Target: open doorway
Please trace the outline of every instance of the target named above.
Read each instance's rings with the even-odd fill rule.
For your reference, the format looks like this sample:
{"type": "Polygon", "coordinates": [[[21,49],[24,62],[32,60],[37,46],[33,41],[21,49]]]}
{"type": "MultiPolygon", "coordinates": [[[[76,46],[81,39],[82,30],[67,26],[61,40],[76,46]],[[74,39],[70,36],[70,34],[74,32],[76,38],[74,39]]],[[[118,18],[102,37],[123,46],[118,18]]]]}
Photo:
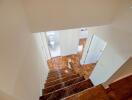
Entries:
{"type": "Polygon", "coordinates": [[[80,28],[80,30],[79,35],[80,33],[79,41],[78,50],[77,54],[80,60],[81,60],[82,56],[83,56],[83,52],[84,52],[86,46],[84,46],[88,43],[86,42],[91,40],[89,39],[90,35],[90,33],[89,35],[87,28],[80,28]]]}
{"type": "Polygon", "coordinates": [[[60,37],[59,33],[56,31],[48,31],[50,32],[46,32],[46,36],[49,49],[51,55],[51,59],[53,57],[60,56],[60,40],[59,42],[60,37]]]}
{"type": "Polygon", "coordinates": [[[85,77],[85,79],[89,78],[89,77],[94,69],[102,54],[107,44],[106,42],[97,36],[93,34],[88,32],[87,34],[87,38],[84,48],[83,52],[82,57],[80,60],[81,67],[80,70],[81,74],[85,77]]]}

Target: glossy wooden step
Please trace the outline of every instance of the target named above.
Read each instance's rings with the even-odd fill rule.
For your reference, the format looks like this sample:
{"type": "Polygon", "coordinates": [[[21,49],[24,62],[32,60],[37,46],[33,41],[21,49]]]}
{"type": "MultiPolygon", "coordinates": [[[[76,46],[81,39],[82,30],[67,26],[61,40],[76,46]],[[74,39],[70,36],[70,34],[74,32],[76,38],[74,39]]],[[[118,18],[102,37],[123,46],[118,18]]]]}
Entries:
{"type": "Polygon", "coordinates": [[[43,94],[48,94],[46,93],[52,92],[61,88],[63,88],[67,86],[71,85],[84,80],[84,77],[82,76],[80,77],[79,77],[72,79],[69,80],[55,85],[49,86],[51,87],[46,88],[43,90],[43,94]]]}
{"type": "Polygon", "coordinates": [[[48,79],[52,77],[57,77],[61,75],[67,75],[67,73],[57,72],[59,73],[56,73],[52,75],[48,75],[48,79]]]}
{"type": "Polygon", "coordinates": [[[59,75],[64,76],[71,74],[76,74],[74,71],[70,72],[72,71],[68,72],[69,71],[65,72],[59,72],[55,74],[51,75],[50,76],[49,74],[47,79],[50,79],[52,77],[56,77],[56,78],[60,77],[61,76],[59,75]]]}
{"type": "Polygon", "coordinates": [[[66,70],[71,71],[73,71],[67,68],[65,68],[63,69],[53,70],[48,73],[48,75],[50,75],[58,73],[58,71],[64,73],[66,70]]]}
{"type": "Polygon", "coordinates": [[[49,82],[46,82],[45,87],[46,88],[53,85],[63,82],[68,81],[68,80],[81,76],[78,74],[72,74],[72,75],[59,79],[49,82]]]}
{"type": "Polygon", "coordinates": [[[72,85],[68,86],[64,88],[62,88],[58,90],[45,95],[40,97],[40,100],[60,100],[60,99],[73,94],[76,93],[77,93],[84,90],[93,86],[93,85],[90,79],[86,80],[85,80],[72,85]]]}
{"type": "Polygon", "coordinates": [[[48,74],[48,78],[53,77],[59,76],[61,73],[61,75],[65,75],[74,73],[76,72],[68,69],[67,70],[61,71],[59,70],[54,73],[51,74],[51,73],[48,74]]]}
{"type": "Polygon", "coordinates": [[[107,94],[112,98],[119,100],[129,100],[127,99],[132,98],[132,75],[129,76],[124,78],[110,84],[109,86],[109,90],[106,91],[110,92],[107,94]]]}
{"type": "Polygon", "coordinates": [[[77,74],[74,72],[63,72],[65,73],[61,72],[58,72],[58,73],[51,75],[49,75],[47,79],[48,79],[52,77],[55,77],[57,78],[61,75],[62,76],[66,75],[64,76],[71,74],[77,74]]]}
{"type": "Polygon", "coordinates": [[[102,85],[98,85],[98,86],[87,89],[78,93],[67,97],[62,99],[63,100],[111,100],[108,96],[103,86],[102,85]]]}
{"type": "Polygon", "coordinates": [[[65,74],[61,75],[60,73],[57,77],[51,77],[46,80],[46,82],[49,82],[57,80],[62,78],[71,76],[72,75],[76,73],[68,73],[70,74],[65,74]]]}
{"type": "Polygon", "coordinates": [[[63,75],[59,74],[61,75],[59,75],[55,77],[53,77],[47,78],[46,82],[49,82],[62,78],[69,76],[69,74],[63,75]]]}

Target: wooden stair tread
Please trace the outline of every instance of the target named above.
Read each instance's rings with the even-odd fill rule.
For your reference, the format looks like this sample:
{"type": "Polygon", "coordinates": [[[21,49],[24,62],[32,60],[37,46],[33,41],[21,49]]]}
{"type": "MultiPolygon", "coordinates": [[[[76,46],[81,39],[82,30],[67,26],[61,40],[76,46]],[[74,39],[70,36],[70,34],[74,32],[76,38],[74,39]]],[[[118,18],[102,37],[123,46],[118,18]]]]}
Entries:
{"type": "Polygon", "coordinates": [[[87,89],[85,89],[85,90],[78,93],[65,98],[62,99],[64,100],[110,100],[110,98],[108,97],[106,92],[103,86],[102,85],[98,85],[98,86],[87,89]]]}
{"type": "Polygon", "coordinates": [[[47,77],[47,80],[54,77],[59,78],[61,76],[66,76],[70,74],[77,74],[74,72],[60,73],[59,72],[55,74],[47,77]]]}
{"type": "Polygon", "coordinates": [[[59,73],[63,74],[64,72],[64,74],[67,73],[71,73],[75,72],[75,71],[67,69],[66,69],[62,71],[60,70],[59,70],[53,73],[49,72],[48,75],[49,76],[55,75],[59,73]]]}
{"type": "Polygon", "coordinates": [[[48,74],[49,76],[53,74],[53,75],[59,72],[61,73],[65,73],[66,70],[70,72],[73,72],[73,70],[66,68],[64,69],[60,69],[52,71],[51,70],[48,74]]]}
{"type": "Polygon", "coordinates": [[[55,77],[51,77],[46,80],[48,82],[49,82],[62,78],[69,76],[69,74],[61,75],[61,74],[55,77]]]}
{"type": "Polygon", "coordinates": [[[66,81],[69,81],[67,80],[71,79],[81,76],[78,74],[72,74],[72,75],[65,77],[64,77],[60,79],[55,80],[53,81],[47,82],[46,81],[45,88],[50,86],[53,85],[66,81]]]}
{"type": "Polygon", "coordinates": [[[127,99],[132,97],[132,75],[131,75],[127,77],[119,80],[110,84],[109,87],[108,95],[112,98],[120,100],[127,100],[127,99]]]}
{"type": "Polygon", "coordinates": [[[61,88],[63,88],[67,86],[71,85],[84,80],[84,77],[82,76],[78,77],[77,77],[64,82],[57,84],[51,86],[44,89],[43,90],[43,94],[48,94],[46,93],[52,92],[61,88]]]}
{"type": "Polygon", "coordinates": [[[40,97],[40,100],[47,100],[45,99],[52,100],[58,100],[67,96],[71,95],[75,93],[77,93],[84,90],[93,86],[93,85],[90,79],[86,80],[85,80],[77,83],[63,88],[50,93],[40,97]]]}
{"type": "MultiPolygon", "coordinates": [[[[52,77],[57,77],[58,78],[61,75],[64,76],[64,75],[68,75],[69,73],[58,73],[48,76],[48,79],[52,77]]],[[[71,73],[70,73],[71,74],[71,73]]]]}
{"type": "Polygon", "coordinates": [[[49,76],[48,75],[47,82],[49,82],[55,80],[59,78],[65,77],[70,75],[73,74],[77,74],[74,72],[68,71],[70,72],[65,72],[63,73],[59,72],[53,75],[49,76]]]}

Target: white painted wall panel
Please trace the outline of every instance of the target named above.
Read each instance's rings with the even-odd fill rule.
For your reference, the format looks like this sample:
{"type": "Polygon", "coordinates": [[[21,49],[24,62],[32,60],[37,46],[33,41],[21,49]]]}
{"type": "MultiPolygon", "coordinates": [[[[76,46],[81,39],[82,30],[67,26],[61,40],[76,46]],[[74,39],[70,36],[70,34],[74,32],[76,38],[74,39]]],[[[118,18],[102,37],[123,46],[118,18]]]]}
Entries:
{"type": "Polygon", "coordinates": [[[96,61],[98,61],[100,57],[103,52],[104,49],[106,45],[106,42],[104,41],[100,38],[95,35],[94,36],[91,42],[89,50],[87,54],[87,55],[86,59],[85,64],[96,63],[98,62],[96,61]]]}
{"type": "Polygon", "coordinates": [[[44,67],[44,59],[43,59],[40,47],[35,39],[34,34],[31,33],[29,28],[28,25],[27,19],[25,15],[24,9],[20,0],[4,0],[0,1],[0,50],[0,100],[38,100],[40,95],[42,72],[43,70],[46,76],[48,72],[46,71],[47,69],[45,65],[44,67]]]}
{"type": "Polygon", "coordinates": [[[90,78],[94,84],[95,85],[101,84],[102,83],[106,81],[119,69],[126,60],[127,59],[123,58],[119,55],[118,54],[113,48],[108,45],[107,47],[106,45],[106,47],[103,54],[101,58],[97,64],[90,77],[90,78]]]}

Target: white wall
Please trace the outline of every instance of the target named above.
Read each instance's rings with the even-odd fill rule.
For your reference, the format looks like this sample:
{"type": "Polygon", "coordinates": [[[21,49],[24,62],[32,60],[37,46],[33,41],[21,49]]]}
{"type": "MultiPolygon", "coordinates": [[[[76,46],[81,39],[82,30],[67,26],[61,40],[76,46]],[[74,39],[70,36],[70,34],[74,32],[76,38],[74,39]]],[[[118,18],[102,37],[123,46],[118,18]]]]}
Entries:
{"type": "MultiPolygon", "coordinates": [[[[111,25],[102,26],[90,27],[88,28],[88,32],[92,34],[92,33],[95,34],[104,40],[108,43],[108,47],[110,44],[110,48],[114,50],[119,56],[119,58],[127,59],[128,58],[132,55],[132,46],[128,44],[132,43],[132,33],[131,35],[132,31],[131,27],[132,25],[132,9],[130,8],[132,4],[132,1],[130,0],[121,0],[124,2],[121,2],[121,7],[119,9],[118,13],[116,13],[116,16],[113,21],[111,25]]],[[[83,54],[87,53],[86,52],[85,50],[83,54]]],[[[114,54],[112,54],[113,56],[114,58],[114,54]]],[[[109,55],[107,55],[108,57],[109,59],[109,55]]],[[[103,81],[98,82],[100,83],[103,81]]],[[[101,74],[100,72],[99,76],[101,74]]],[[[106,65],[105,67],[107,67],[106,65]]],[[[103,71],[102,73],[104,73],[103,71]]],[[[103,55],[102,56],[103,58],[103,55]]],[[[112,67],[112,64],[111,65],[112,67]]]]}
{"type": "Polygon", "coordinates": [[[54,0],[56,1],[50,0],[22,0],[24,1],[25,9],[26,12],[29,20],[32,32],[36,32],[50,31],[66,29],[77,28],[90,26],[103,25],[111,23],[111,22],[115,16],[116,13],[120,5],[120,3],[124,0],[99,0],[101,1],[95,0],[54,0]]]}
{"type": "Polygon", "coordinates": [[[42,36],[43,33],[32,33],[34,36],[35,42],[36,40],[36,46],[37,44],[40,54],[40,56],[43,58],[41,58],[43,66],[42,65],[41,74],[41,78],[40,76],[41,80],[41,84],[40,82],[41,87],[40,91],[42,94],[42,88],[44,88],[44,83],[47,81],[45,81],[47,78],[49,70],[47,61],[49,58],[47,56],[46,48],[44,48],[48,45],[46,43],[46,46],[43,42],[43,36],[42,38],[43,34],[42,36]]]}
{"type": "Polygon", "coordinates": [[[117,53],[112,47],[111,48],[109,44],[105,49],[101,58],[97,64],[90,77],[90,78],[94,84],[95,85],[101,84],[102,83],[106,81],[119,69],[126,60],[125,58],[120,57],[120,55],[118,55],[118,51],[117,53]]]}
{"type": "Polygon", "coordinates": [[[131,37],[130,33],[126,32],[122,30],[122,31],[116,28],[113,28],[113,26],[109,25],[108,26],[104,26],[89,28],[89,31],[95,34],[107,42],[107,45],[98,63],[92,73],[90,77],[91,79],[95,85],[100,84],[108,80],[122,65],[131,55],[132,52],[131,51],[132,46],[128,45],[130,46],[125,45],[132,42],[132,35],[131,37]],[[129,37],[128,35],[129,33],[129,37]]]}
{"type": "Polygon", "coordinates": [[[104,41],[100,38],[95,35],[94,35],[92,40],[90,46],[89,50],[86,56],[86,59],[85,64],[97,63],[97,62],[102,54],[106,45],[106,42],[104,41]]]}
{"type": "Polygon", "coordinates": [[[111,79],[107,80],[104,84],[103,82],[103,86],[108,87],[108,85],[118,80],[128,76],[131,75],[132,75],[132,58],[130,58],[124,63],[126,64],[123,64],[119,70],[115,73],[112,75],[113,76],[109,78],[111,79]]]}
{"type": "MultiPolygon", "coordinates": [[[[3,100],[4,96],[8,97],[9,95],[13,98],[9,100],[38,100],[39,94],[40,96],[41,81],[42,71],[47,69],[44,65],[43,59],[41,54],[41,50],[37,44],[34,35],[30,32],[26,18],[24,14],[24,11],[22,6],[20,0],[1,0],[0,3],[0,52],[0,91],[2,92],[0,95],[0,99],[3,100]]],[[[47,75],[47,71],[45,71],[45,75],[47,75]]]]}
{"type": "Polygon", "coordinates": [[[47,60],[51,58],[51,54],[48,46],[48,42],[46,37],[46,33],[44,32],[42,32],[40,33],[43,46],[43,49],[45,53],[46,59],[47,60]]]}
{"type": "Polygon", "coordinates": [[[1,91],[0,92],[0,99],[3,100],[19,100],[15,98],[1,91]]]}
{"type": "Polygon", "coordinates": [[[60,37],[60,47],[61,55],[68,55],[77,53],[79,41],[79,35],[80,35],[79,31],[80,33],[79,29],[71,29],[67,30],[63,30],[59,31],[60,37]]]}
{"type": "MultiPolygon", "coordinates": [[[[132,16],[132,12],[131,14],[132,9],[130,8],[132,4],[132,1],[130,0],[124,0],[122,4],[120,9],[119,12],[113,21],[111,25],[97,27],[91,28],[88,30],[102,38],[103,39],[107,42],[107,46],[101,58],[96,67],[92,73],[92,74],[90,77],[93,82],[95,85],[99,84],[103,82],[106,82],[113,74],[117,74],[116,73],[119,69],[128,59],[128,58],[132,56],[132,46],[129,44],[132,43],[132,31],[131,26],[132,19],[131,21],[132,16]]],[[[125,72],[127,74],[127,70],[124,70],[125,72]]],[[[109,81],[106,83],[109,84],[109,81]]],[[[118,77],[120,77],[119,75],[118,77]]]]}

